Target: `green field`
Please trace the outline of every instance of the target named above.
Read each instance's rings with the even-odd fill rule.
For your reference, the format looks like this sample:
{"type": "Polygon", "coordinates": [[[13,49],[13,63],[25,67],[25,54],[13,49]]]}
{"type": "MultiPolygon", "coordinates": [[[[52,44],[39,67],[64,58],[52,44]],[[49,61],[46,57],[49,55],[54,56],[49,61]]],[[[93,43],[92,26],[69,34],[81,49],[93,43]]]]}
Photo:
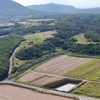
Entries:
{"type": "Polygon", "coordinates": [[[89,96],[93,97],[100,98],[100,83],[99,83],[89,82],[91,83],[87,83],[78,88],[73,91],[72,92],[72,93],[77,94],[89,96]]]}
{"type": "Polygon", "coordinates": [[[90,60],[90,61],[86,63],[81,65],[82,66],[78,66],[77,68],[70,70],[67,74],[66,72],[66,76],[70,77],[83,79],[90,80],[100,80],[100,59],[92,59],[94,60],[90,60]]]}
{"type": "Polygon", "coordinates": [[[88,42],[86,38],[85,38],[83,33],[79,34],[73,37],[77,40],[77,43],[84,44],[88,44],[92,42],[88,42]]]}
{"type": "Polygon", "coordinates": [[[35,19],[31,20],[33,19],[29,20],[27,21],[35,22],[46,21],[54,21],[56,19],[52,19],[46,18],[48,19],[35,19]]]}
{"type": "Polygon", "coordinates": [[[32,45],[28,45],[27,41],[31,41],[30,40],[34,41],[34,44],[42,44],[46,38],[49,38],[54,36],[52,35],[58,33],[55,31],[46,31],[48,32],[43,32],[39,33],[31,34],[24,35],[24,37],[25,41],[21,43],[20,47],[23,48],[24,47],[28,47],[32,45]]]}
{"type": "Polygon", "coordinates": [[[28,61],[26,60],[27,61],[23,60],[20,60],[15,57],[13,59],[13,65],[16,67],[18,67],[22,65],[28,61]]]}

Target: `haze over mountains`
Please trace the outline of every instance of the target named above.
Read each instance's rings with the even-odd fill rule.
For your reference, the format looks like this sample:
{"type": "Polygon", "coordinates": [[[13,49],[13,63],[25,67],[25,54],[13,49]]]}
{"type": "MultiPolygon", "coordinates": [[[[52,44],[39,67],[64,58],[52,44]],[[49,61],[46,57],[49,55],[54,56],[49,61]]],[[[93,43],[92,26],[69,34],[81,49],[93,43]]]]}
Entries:
{"type": "Polygon", "coordinates": [[[37,16],[46,15],[58,13],[61,14],[59,13],[64,14],[70,14],[75,13],[73,14],[78,13],[93,13],[100,14],[100,8],[86,9],[78,9],[72,6],[57,4],[51,3],[43,5],[36,5],[28,6],[26,7],[18,3],[11,0],[0,0],[0,20],[6,18],[8,18],[10,15],[10,18],[18,16],[22,17],[25,16],[31,16],[29,15],[33,16],[37,16]]]}
{"type": "Polygon", "coordinates": [[[37,15],[38,16],[46,13],[44,12],[33,10],[23,6],[23,5],[20,4],[11,0],[0,0],[0,20],[3,19],[10,18],[14,17],[12,18],[17,17],[30,16],[30,15],[35,16],[37,15]]]}
{"type": "Polygon", "coordinates": [[[100,8],[96,8],[86,9],[78,9],[72,6],[59,4],[49,3],[50,4],[39,5],[35,5],[27,6],[28,8],[37,10],[41,11],[52,12],[62,13],[66,14],[77,13],[96,13],[96,14],[100,13],[100,8]]]}

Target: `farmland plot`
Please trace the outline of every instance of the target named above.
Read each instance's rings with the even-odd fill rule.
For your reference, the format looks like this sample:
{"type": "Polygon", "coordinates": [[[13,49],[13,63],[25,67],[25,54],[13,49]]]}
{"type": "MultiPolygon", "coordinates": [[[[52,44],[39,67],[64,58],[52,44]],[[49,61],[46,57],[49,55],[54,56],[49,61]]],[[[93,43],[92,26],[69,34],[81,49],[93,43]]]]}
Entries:
{"type": "Polygon", "coordinates": [[[58,96],[51,95],[47,94],[43,94],[36,92],[35,92],[31,90],[26,89],[18,87],[16,87],[8,85],[0,85],[0,100],[73,100],[69,98],[66,98],[58,96]]]}
{"type": "Polygon", "coordinates": [[[44,76],[45,75],[41,74],[31,71],[28,72],[23,75],[21,75],[23,76],[19,78],[18,81],[23,82],[29,82],[39,78],[44,76]]]}
{"type": "Polygon", "coordinates": [[[17,80],[18,82],[27,83],[32,85],[41,86],[46,85],[46,84],[54,82],[59,80],[63,78],[59,76],[56,76],[43,73],[31,71],[31,70],[27,72],[20,76],[21,77],[17,80]]]}
{"type": "Polygon", "coordinates": [[[44,77],[43,77],[35,81],[31,82],[31,84],[39,85],[40,86],[48,84],[48,83],[56,81],[60,79],[61,78],[56,77],[46,76],[44,77]]]}
{"type": "Polygon", "coordinates": [[[78,66],[84,63],[85,63],[91,59],[87,58],[84,58],[72,57],[65,55],[64,55],[54,58],[47,62],[43,64],[42,64],[33,70],[35,71],[45,73],[58,75],[62,75],[69,71],[70,70],[77,67],[78,66]]]}

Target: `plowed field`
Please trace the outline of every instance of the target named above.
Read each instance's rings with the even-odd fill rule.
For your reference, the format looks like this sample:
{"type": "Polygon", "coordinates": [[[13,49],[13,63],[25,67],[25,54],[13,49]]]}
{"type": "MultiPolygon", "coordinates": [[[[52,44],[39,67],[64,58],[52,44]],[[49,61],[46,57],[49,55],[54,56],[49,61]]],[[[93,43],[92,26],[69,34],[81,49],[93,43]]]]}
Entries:
{"type": "Polygon", "coordinates": [[[63,55],[52,59],[51,60],[46,62],[47,63],[42,64],[33,70],[35,71],[45,73],[58,75],[62,75],[69,71],[70,70],[84,63],[85,63],[91,59],[85,58],[73,57],[65,55],[63,55]]]}
{"type": "Polygon", "coordinates": [[[72,99],[61,97],[47,94],[43,94],[39,93],[26,89],[12,86],[6,85],[0,85],[0,100],[72,100],[72,99]]]}

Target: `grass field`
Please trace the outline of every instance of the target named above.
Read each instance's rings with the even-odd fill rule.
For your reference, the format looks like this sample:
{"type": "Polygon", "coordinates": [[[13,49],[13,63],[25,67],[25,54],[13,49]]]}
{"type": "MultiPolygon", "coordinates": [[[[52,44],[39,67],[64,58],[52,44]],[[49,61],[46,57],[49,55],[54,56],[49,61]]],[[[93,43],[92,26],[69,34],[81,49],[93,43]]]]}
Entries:
{"type": "Polygon", "coordinates": [[[24,38],[26,41],[22,42],[20,46],[20,48],[27,47],[31,46],[32,45],[28,45],[27,41],[30,41],[30,40],[34,41],[34,44],[39,44],[43,43],[43,41],[47,38],[53,37],[53,33],[54,34],[58,33],[55,31],[46,31],[48,32],[43,32],[39,33],[31,34],[24,35],[24,38]]]}
{"type": "Polygon", "coordinates": [[[87,83],[76,89],[71,93],[77,94],[89,96],[94,97],[100,98],[100,83],[96,83],[92,82],[91,83],[87,83]]]}
{"type": "Polygon", "coordinates": [[[13,59],[13,65],[17,67],[21,66],[22,65],[28,61],[26,60],[27,61],[23,60],[20,60],[15,57],[13,59]]]}
{"type": "Polygon", "coordinates": [[[86,63],[81,65],[74,69],[73,69],[66,73],[66,76],[77,78],[85,79],[90,80],[100,80],[100,59],[94,59],[92,60],[91,60],[86,63]]]}
{"type": "Polygon", "coordinates": [[[37,26],[41,25],[41,22],[37,22],[25,21],[21,21],[17,23],[24,25],[25,25],[26,29],[28,27],[37,26]]]}
{"type": "Polygon", "coordinates": [[[34,19],[32,20],[33,19],[27,21],[39,22],[38,21],[40,22],[41,21],[51,21],[56,19],[34,19]]]}
{"type": "Polygon", "coordinates": [[[49,31],[45,32],[38,33],[32,34],[28,34],[23,37],[28,41],[29,40],[33,40],[34,42],[34,44],[38,44],[43,43],[43,41],[47,38],[53,37],[53,33],[54,34],[58,33],[55,31],[49,31]]]}
{"type": "Polygon", "coordinates": [[[44,94],[32,91],[32,90],[27,89],[19,87],[12,86],[8,85],[0,85],[0,100],[74,100],[72,99],[63,97],[51,95],[49,94],[44,94]]]}
{"type": "Polygon", "coordinates": [[[73,37],[76,39],[77,39],[77,43],[84,44],[88,44],[92,42],[88,42],[86,38],[85,38],[83,33],[80,34],[73,37]]]}

